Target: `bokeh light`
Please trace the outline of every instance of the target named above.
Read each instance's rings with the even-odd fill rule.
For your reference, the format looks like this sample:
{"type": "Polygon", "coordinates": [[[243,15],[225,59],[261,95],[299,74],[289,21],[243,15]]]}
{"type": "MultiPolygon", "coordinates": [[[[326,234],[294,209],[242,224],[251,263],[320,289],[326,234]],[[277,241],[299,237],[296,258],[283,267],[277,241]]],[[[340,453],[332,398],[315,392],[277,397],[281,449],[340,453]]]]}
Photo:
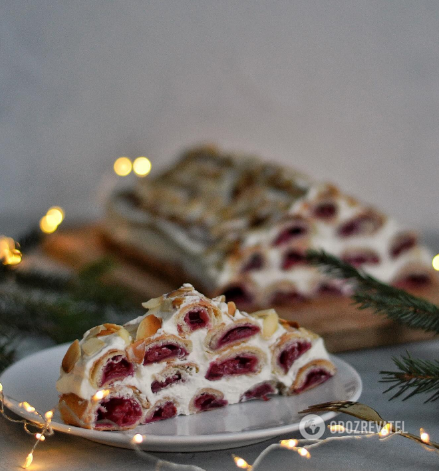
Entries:
{"type": "Polygon", "coordinates": [[[61,207],[57,206],[52,206],[46,213],[46,215],[41,218],[39,224],[41,231],[47,234],[53,233],[56,230],[63,220],[65,215],[64,211],[61,207]]]}
{"type": "Polygon", "coordinates": [[[63,209],[57,206],[54,206],[49,209],[46,214],[46,217],[49,218],[51,223],[56,225],[57,226],[63,221],[65,214],[63,209]]]}
{"type": "Polygon", "coordinates": [[[121,176],[125,176],[129,175],[132,169],[132,165],[131,160],[127,157],[119,157],[114,163],[114,170],[117,175],[121,176]]]}
{"type": "Polygon", "coordinates": [[[53,233],[57,228],[57,225],[53,223],[53,221],[51,217],[46,215],[45,216],[41,218],[39,224],[41,231],[47,234],[53,233]]]}
{"type": "Polygon", "coordinates": [[[149,174],[152,166],[150,160],[146,157],[143,156],[136,158],[133,163],[133,169],[137,176],[143,177],[149,174]]]}
{"type": "Polygon", "coordinates": [[[15,240],[9,237],[0,236],[0,261],[5,265],[16,265],[20,263],[22,259],[22,254],[16,246],[15,240]]]}
{"type": "Polygon", "coordinates": [[[432,263],[432,265],[435,270],[439,271],[439,254],[438,254],[433,258],[432,263]]]}

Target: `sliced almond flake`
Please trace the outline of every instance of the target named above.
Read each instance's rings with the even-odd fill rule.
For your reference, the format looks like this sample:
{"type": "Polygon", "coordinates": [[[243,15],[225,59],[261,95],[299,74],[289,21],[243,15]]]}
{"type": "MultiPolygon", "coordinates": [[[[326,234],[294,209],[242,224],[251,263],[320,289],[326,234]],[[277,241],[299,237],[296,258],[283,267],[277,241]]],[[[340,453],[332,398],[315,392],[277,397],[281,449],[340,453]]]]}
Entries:
{"type": "Polygon", "coordinates": [[[105,342],[95,337],[91,337],[82,344],[82,350],[85,355],[90,356],[91,356],[98,352],[105,346],[105,342]]]}
{"type": "Polygon", "coordinates": [[[92,327],[94,328],[90,329],[86,337],[85,338],[87,339],[92,337],[96,337],[101,331],[105,329],[106,328],[102,325],[98,325],[100,326],[92,327]]]}
{"type": "Polygon", "coordinates": [[[158,307],[162,304],[163,300],[163,296],[159,296],[161,297],[153,298],[151,299],[146,302],[142,303],[142,306],[147,309],[153,309],[158,307]]]}
{"type": "Polygon", "coordinates": [[[259,318],[263,318],[274,313],[277,315],[277,313],[274,308],[273,310],[271,307],[271,309],[267,309],[253,312],[249,314],[253,317],[259,318]]]}
{"type": "Polygon", "coordinates": [[[279,319],[277,314],[275,310],[271,310],[271,312],[263,318],[262,336],[264,339],[268,339],[277,331],[279,324],[279,319]]]}
{"type": "Polygon", "coordinates": [[[79,341],[75,340],[70,346],[67,351],[62,361],[62,368],[65,373],[70,373],[73,369],[76,363],[81,357],[81,351],[79,341]]]}
{"type": "Polygon", "coordinates": [[[117,332],[117,336],[118,334],[124,341],[126,345],[129,345],[131,342],[131,338],[130,334],[128,330],[124,328],[120,328],[117,332]]]}
{"type": "Polygon", "coordinates": [[[162,324],[162,320],[153,315],[150,315],[145,317],[139,325],[136,336],[136,340],[146,339],[152,336],[160,329],[162,324]]]}

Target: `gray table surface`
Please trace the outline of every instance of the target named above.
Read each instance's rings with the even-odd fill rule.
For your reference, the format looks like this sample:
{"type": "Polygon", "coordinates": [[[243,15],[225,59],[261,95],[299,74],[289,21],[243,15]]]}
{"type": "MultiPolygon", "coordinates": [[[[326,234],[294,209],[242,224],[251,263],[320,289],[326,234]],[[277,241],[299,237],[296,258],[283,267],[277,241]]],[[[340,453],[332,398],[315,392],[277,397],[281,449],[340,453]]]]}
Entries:
{"type": "MultiPolygon", "coordinates": [[[[375,438],[333,442],[325,444],[313,451],[311,459],[307,460],[290,451],[275,450],[265,458],[258,471],[314,470],[364,469],[427,470],[439,469],[439,455],[426,451],[419,445],[400,437],[395,437],[381,443],[375,438]]],[[[354,366],[362,377],[364,388],[360,401],[373,406],[385,419],[403,421],[406,430],[418,434],[420,426],[427,430],[433,440],[439,441],[438,403],[423,403],[424,397],[416,397],[404,402],[398,399],[389,402],[389,395],[382,395],[386,386],[378,382],[380,378],[379,370],[393,369],[392,357],[408,350],[415,356],[431,359],[438,358],[439,339],[420,343],[344,353],[339,356],[354,366]]],[[[155,463],[141,458],[134,451],[110,447],[60,433],[56,433],[37,448],[31,470],[88,470],[99,471],[134,470],[151,471],[157,469],[155,463]]],[[[238,469],[232,459],[232,452],[251,463],[267,446],[280,440],[276,438],[259,444],[231,450],[190,453],[152,453],[153,456],[180,464],[190,464],[199,466],[207,471],[230,471],[238,469]]],[[[32,438],[27,436],[20,425],[10,423],[0,417],[0,470],[18,470],[34,442],[32,438]]],[[[350,416],[340,415],[337,420],[351,420],[350,416]]],[[[289,434],[286,438],[300,438],[299,434],[289,434]]],[[[161,465],[160,471],[172,469],[161,465]]]]}

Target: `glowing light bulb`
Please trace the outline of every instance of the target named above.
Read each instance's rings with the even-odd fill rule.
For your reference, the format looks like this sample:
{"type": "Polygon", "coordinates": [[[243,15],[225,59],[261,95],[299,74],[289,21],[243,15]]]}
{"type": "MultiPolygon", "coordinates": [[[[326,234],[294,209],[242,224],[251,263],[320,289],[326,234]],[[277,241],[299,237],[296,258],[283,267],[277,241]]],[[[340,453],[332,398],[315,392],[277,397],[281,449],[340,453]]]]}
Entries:
{"type": "Polygon", "coordinates": [[[298,450],[297,450],[300,456],[304,457],[309,459],[311,456],[309,452],[306,448],[298,448],[298,450]]]}
{"type": "Polygon", "coordinates": [[[0,236],[0,259],[4,265],[15,265],[21,262],[22,258],[21,252],[16,248],[16,244],[13,239],[8,237],[0,236]]]}
{"type": "Polygon", "coordinates": [[[385,437],[389,435],[390,431],[390,424],[386,424],[380,431],[379,434],[380,437],[385,437]]]}
{"type": "Polygon", "coordinates": [[[9,265],[16,265],[20,263],[22,259],[22,255],[20,251],[16,250],[18,251],[14,251],[14,253],[10,253],[6,258],[5,257],[4,264],[9,265]]]}
{"type": "Polygon", "coordinates": [[[439,254],[435,255],[432,261],[432,265],[435,270],[439,271],[439,254]]]}
{"type": "Polygon", "coordinates": [[[46,215],[40,219],[40,223],[39,224],[41,231],[47,234],[53,233],[57,228],[57,225],[53,223],[53,222],[52,218],[46,215]]]}
{"type": "Polygon", "coordinates": [[[298,442],[296,439],[289,439],[287,440],[282,440],[280,443],[281,446],[290,449],[292,449],[297,446],[298,442]]]}
{"type": "Polygon", "coordinates": [[[0,384],[0,393],[4,392],[3,391],[3,387],[1,383],[0,384]]]}
{"type": "Polygon", "coordinates": [[[421,428],[420,431],[420,437],[423,442],[428,444],[430,442],[430,438],[428,433],[423,430],[425,429],[421,428]]]}
{"type": "Polygon", "coordinates": [[[45,436],[40,433],[36,433],[35,436],[36,439],[40,441],[45,441],[45,436]]]}
{"type": "Polygon", "coordinates": [[[149,174],[151,170],[152,165],[149,159],[146,157],[141,156],[141,157],[136,158],[133,163],[133,169],[136,174],[137,175],[143,177],[149,174]]]}
{"type": "Polygon", "coordinates": [[[29,467],[32,463],[33,459],[33,454],[32,452],[27,455],[24,465],[23,463],[23,468],[25,469],[29,467]]]}
{"type": "Polygon", "coordinates": [[[243,459],[239,457],[235,456],[234,457],[234,461],[237,467],[241,468],[242,469],[251,469],[251,466],[243,459]]]}
{"type": "Polygon", "coordinates": [[[55,206],[53,206],[47,211],[46,216],[50,221],[53,224],[57,226],[63,221],[65,215],[64,211],[61,207],[55,206]]]}
{"type": "Polygon", "coordinates": [[[49,423],[52,419],[54,414],[52,410],[45,412],[45,418],[49,423]]]}
{"type": "Polygon", "coordinates": [[[117,175],[121,176],[125,176],[129,175],[132,169],[132,165],[131,160],[127,157],[119,157],[114,163],[114,170],[117,175]]]}
{"type": "Polygon", "coordinates": [[[132,442],[136,444],[141,444],[143,441],[143,436],[140,434],[135,434],[132,439],[132,442]]]}
{"type": "Polygon", "coordinates": [[[95,394],[92,399],[94,400],[92,401],[99,401],[108,396],[109,392],[109,390],[101,390],[96,393],[95,394]]]}
{"type": "Polygon", "coordinates": [[[20,403],[25,410],[30,413],[35,411],[35,408],[32,406],[27,402],[22,402],[24,403],[20,403]]]}

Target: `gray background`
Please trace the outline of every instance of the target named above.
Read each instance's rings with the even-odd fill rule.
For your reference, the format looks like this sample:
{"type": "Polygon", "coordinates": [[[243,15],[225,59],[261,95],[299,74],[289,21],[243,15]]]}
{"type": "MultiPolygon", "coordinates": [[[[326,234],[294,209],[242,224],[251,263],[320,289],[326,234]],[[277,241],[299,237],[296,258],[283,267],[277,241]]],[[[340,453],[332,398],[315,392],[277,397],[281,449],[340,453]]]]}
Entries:
{"type": "Polygon", "coordinates": [[[112,162],[120,155],[149,155],[156,171],[170,162],[178,150],[201,141],[213,141],[229,149],[255,152],[271,160],[287,163],[321,179],[337,182],[346,190],[375,205],[425,233],[439,231],[437,203],[439,199],[438,171],[439,123],[439,2],[391,0],[373,1],[181,1],[1,1],[0,10],[0,213],[39,219],[50,205],[59,204],[67,210],[67,219],[98,216],[103,195],[115,182],[111,180],[112,162]]]}

